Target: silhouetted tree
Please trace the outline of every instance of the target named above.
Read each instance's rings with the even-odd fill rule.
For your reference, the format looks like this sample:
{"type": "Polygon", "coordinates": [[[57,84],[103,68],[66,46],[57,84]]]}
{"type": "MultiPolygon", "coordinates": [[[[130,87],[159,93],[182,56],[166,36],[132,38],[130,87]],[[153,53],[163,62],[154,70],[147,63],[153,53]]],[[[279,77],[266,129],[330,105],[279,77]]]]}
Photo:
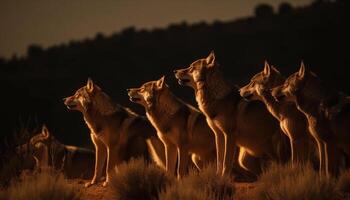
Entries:
{"type": "Polygon", "coordinates": [[[255,16],[258,17],[269,17],[273,15],[274,14],[273,7],[271,5],[267,4],[260,4],[255,7],[255,16]]]}
{"type": "Polygon", "coordinates": [[[293,8],[291,4],[287,2],[284,2],[279,5],[278,13],[283,15],[286,14],[290,14],[293,10],[293,8]]]}
{"type": "Polygon", "coordinates": [[[105,39],[105,35],[104,37],[103,33],[99,32],[95,35],[95,40],[101,40],[105,39]]]}
{"type": "Polygon", "coordinates": [[[1,57],[0,58],[0,66],[4,65],[5,61],[5,59],[1,57]]]}
{"type": "Polygon", "coordinates": [[[40,45],[34,44],[32,44],[28,46],[27,52],[27,56],[32,58],[35,57],[36,57],[42,54],[43,53],[43,49],[40,45]]]}

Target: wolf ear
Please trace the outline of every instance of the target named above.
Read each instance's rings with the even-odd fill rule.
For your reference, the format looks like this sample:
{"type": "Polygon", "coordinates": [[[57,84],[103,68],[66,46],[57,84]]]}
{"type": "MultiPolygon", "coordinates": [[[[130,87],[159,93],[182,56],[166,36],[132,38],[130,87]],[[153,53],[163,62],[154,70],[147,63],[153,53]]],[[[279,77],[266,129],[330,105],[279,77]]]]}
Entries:
{"type": "Polygon", "coordinates": [[[91,78],[88,78],[87,84],[86,87],[88,91],[88,92],[92,92],[94,89],[94,84],[91,78]]]}
{"type": "Polygon", "coordinates": [[[211,65],[215,63],[215,55],[214,51],[211,51],[207,58],[206,57],[206,61],[207,65],[211,65]]]}
{"type": "Polygon", "coordinates": [[[265,76],[270,76],[271,70],[271,68],[267,61],[268,60],[265,60],[265,64],[264,68],[263,73],[265,76]]]}
{"type": "Polygon", "coordinates": [[[300,68],[297,75],[298,75],[298,77],[302,79],[303,77],[304,79],[305,73],[305,66],[303,61],[302,60],[300,67],[300,68]]]}
{"type": "Polygon", "coordinates": [[[42,127],[42,132],[41,130],[42,135],[46,138],[49,138],[50,137],[50,133],[46,125],[44,124],[42,127]]]}
{"type": "Polygon", "coordinates": [[[162,87],[163,89],[165,82],[164,84],[165,80],[165,76],[162,76],[159,80],[158,79],[156,84],[157,88],[161,89],[162,87]]]}

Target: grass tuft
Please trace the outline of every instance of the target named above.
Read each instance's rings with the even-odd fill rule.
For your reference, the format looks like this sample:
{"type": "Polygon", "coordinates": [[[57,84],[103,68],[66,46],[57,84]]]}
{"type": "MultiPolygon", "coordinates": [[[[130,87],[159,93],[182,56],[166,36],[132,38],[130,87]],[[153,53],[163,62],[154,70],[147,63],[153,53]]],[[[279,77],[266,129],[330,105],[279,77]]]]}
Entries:
{"type": "Polygon", "coordinates": [[[167,187],[167,189],[160,194],[160,199],[165,200],[172,200],[179,199],[188,200],[192,199],[205,200],[221,200],[232,199],[234,194],[235,190],[233,186],[231,178],[228,176],[218,176],[216,173],[216,167],[211,165],[199,172],[195,170],[191,170],[188,176],[184,177],[180,180],[174,184],[167,187]]]}
{"type": "Polygon", "coordinates": [[[165,189],[167,185],[171,184],[174,181],[172,177],[168,175],[165,171],[154,164],[150,164],[146,163],[143,159],[134,159],[126,163],[122,164],[118,166],[118,170],[114,177],[112,178],[110,187],[112,195],[114,196],[114,199],[121,200],[139,200],[137,199],[149,200],[158,199],[159,192],[165,189]]]}

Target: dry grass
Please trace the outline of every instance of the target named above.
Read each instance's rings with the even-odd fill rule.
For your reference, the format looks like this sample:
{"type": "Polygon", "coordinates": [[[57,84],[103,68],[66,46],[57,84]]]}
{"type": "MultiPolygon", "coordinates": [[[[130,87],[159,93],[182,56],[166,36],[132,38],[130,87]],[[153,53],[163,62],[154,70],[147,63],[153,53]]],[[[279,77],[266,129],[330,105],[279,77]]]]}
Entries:
{"type": "Polygon", "coordinates": [[[79,199],[79,194],[76,189],[68,184],[61,174],[57,174],[50,172],[43,172],[41,173],[21,176],[20,180],[14,182],[5,190],[0,193],[0,199],[26,200],[74,200],[79,199]]]}
{"type": "Polygon", "coordinates": [[[347,171],[342,172],[340,176],[339,177],[337,184],[337,189],[342,192],[347,193],[349,193],[350,195],[350,170],[345,170],[347,171]]]}
{"type": "Polygon", "coordinates": [[[190,171],[189,175],[183,178],[174,184],[167,187],[165,191],[160,194],[160,199],[165,200],[176,200],[174,199],[193,200],[197,199],[200,200],[220,200],[233,199],[233,197],[235,190],[233,186],[231,178],[228,176],[218,176],[216,173],[216,168],[213,166],[209,166],[200,172],[194,170],[190,171]]]}
{"type": "Polygon", "coordinates": [[[324,176],[319,176],[318,172],[313,169],[310,164],[303,165],[301,164],[292,166],[291,164],[281,165],[273,163],[261,176],[251,194],[252,195],[251,199],[262,200],[282,199],[285,200],[330,200],[334,199],[339,196],[335,186],[336,186],[336,182],[334,178],[328,178],[324,176]]]}
{"type": "Polygon", "coordinates": [[[146,200],[158,199],[159,192],[165,189],[167,185],[171,184],[174,180],[173,181],[173,177],[168,176],[165,171],[153,164],[149,164],[145,163],[143,159],[138,159],[136,160],[132,160],[127,163],[118,166],[118,171],[112,179],[110,188],[114,199],[121,200],[137,200],[141,199],[146,200]]]}

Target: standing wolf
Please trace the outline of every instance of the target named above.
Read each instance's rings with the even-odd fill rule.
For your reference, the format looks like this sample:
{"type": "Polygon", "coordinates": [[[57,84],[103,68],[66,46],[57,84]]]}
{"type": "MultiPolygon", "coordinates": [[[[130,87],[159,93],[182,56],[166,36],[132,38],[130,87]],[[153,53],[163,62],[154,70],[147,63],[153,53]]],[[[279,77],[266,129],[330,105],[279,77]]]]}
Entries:
{"type": "Polygon", "coordinates": [[[164,75],[162,78],[156,81],[151,81],[144,84],[139,88],[128,89],[128,94],[132,102],[139,103],[145,107],[147,116],[150,121],[157,131],[159,137],[164,144],[166,152],[166,170],[171,173],[175,171],[177,156],[178,158],[178,166],[177,171],[178,177],[183,176],[188,168],[189,162],[189,156],[192,155],[192,159],[196,166],[201,169],[203,164],[207,164],[215,161],[215,151],[214,136],[210,128],[206,125],[205,116],[197,110],[174,96],[168,87],[164,82],[164,75]]]}
{"type": "Polygon", "coordinates": [[[283,132],[288,136],[290,141],[291,151],[292,163],[304,162],[308,159],[311,144],[309,134],[307,127],[307,123],[306,118],[296,107],[293,103],[289,102],[277,102],[274,98],[271,93],[271,89],[280,85],[285,81],[285,79],[276,68],[272,67],[265,61],[265,66],[263,71],[258,73],[251,79],[250,83],[240,89],[241,96],[250,100],[259,100],[264,102],[267,108],[274,117],[280,122],[280,126],[283,132]]]}
{"type": "Polygon", "coordinates": [[[107,185],[111,177],[114,167],[122,162],[134,157],[143,156],[147,156],[147,144],[152,157],[160,166],[164,166],[165,157],[164,154],[164,146],[157,137],[155,130],[149,122],[143,117],[137,115],[130,110],[112,102],[108,95],[101,90],[91,79],[88,78],[87,85],[77,90],[74,95],[64,99],[65,105],[71,110],[77,110],[82,112],[85,121],[91,132],[90,135],[96,151],[95,168],[94,175],[90,183],[85,184],[88,186],[95,184],[101,176],[106,161],[106,180],[103,185],[107,185]]]}
{"type": "Polygon", "coordinates": [[[347,155],[350,155],[350,136],[349,132],[350,128],[350,98],[326,86],[314,73],[305,70],[304,64],[302,63],[298,72],[293,74],[287,78],[283,85],[273,89],[273,96],[280,101],[290,101],[294,102],[299,110],[306,116],[308,123],[308,129],[317,142],[320,162],[320,172],[324,172],[329,176],[329,172],[336,175],[339,171],[340,150],[344,151],[347,155]]]}
{"type": "Polygon", "coordinates": [[[49,131],[45,125],[43,125],[41,132],[35,135],[25,144],[18,146],[16,150],[18,154],[22,154],[26,153],[34,158],[35,162],[35,169],[39,170],[43,170],[49,168],[60,171],[68,178],[91,178],[93,173],[94,152],[88,149],[63,144],[58,141],[49,131]]]}
{"type": "Polygon", "coordinates": [[[181,85],[187,85],[192,87],[195,91],[196,100],[200,109],[205,115],[208,123],[215,135],[218,162],[217,163],[218,173],[229,173],[234,161],[234,145],[240,146],[239,159],[239,164],[244,168],[255,173],[259,173],[259,169],[249,169],[243,162],[247,154],[258,157],[267,156],[274,159],[278,159],[279,157],[277,148],[282,146],[278,144],[283,144],[283,137],[277,121],[267,110],[263,103],[258,101],[246,102],[240,95],[237,88],[233,86],[224,78],[219,66],[215,60],[215,56],[213,52],[206,58],[200,59],[192,63],[188,68],[175,70],[175,75],[181,85]]]}

